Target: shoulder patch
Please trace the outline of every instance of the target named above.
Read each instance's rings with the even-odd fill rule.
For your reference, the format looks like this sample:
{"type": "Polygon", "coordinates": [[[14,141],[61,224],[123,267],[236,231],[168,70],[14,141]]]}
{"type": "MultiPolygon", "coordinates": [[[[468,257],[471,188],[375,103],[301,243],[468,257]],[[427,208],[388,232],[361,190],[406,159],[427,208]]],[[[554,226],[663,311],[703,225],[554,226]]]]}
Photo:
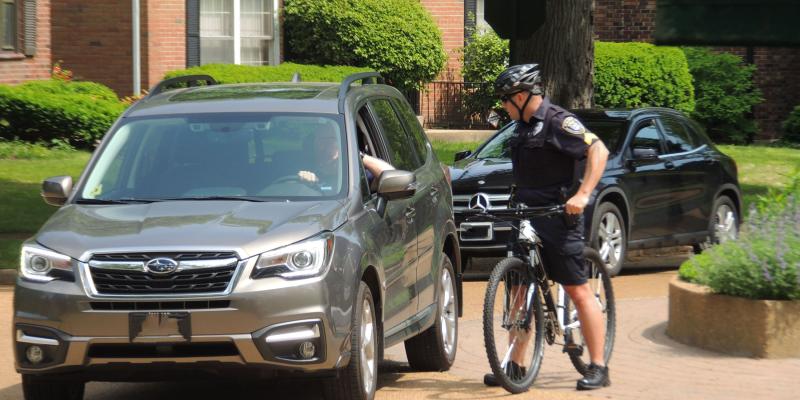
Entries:
{"type": "Polygon", "coordinates": [[[563,120],[562,125],[562,129],[568,133],[576,135],[583,135],[586,131],[585,127],[575,117],[569,116],[563,120]]]}

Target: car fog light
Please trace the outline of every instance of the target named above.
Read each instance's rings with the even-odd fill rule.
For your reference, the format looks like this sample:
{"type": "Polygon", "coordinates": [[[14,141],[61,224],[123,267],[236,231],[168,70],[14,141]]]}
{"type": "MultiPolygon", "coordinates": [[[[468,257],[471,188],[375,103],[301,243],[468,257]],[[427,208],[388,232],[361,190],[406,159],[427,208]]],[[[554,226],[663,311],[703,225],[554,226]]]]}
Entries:
{"type": "Polygon", "coordinates": [[[29,361],[33,364],[39,364],[44,358],[44,353],[41,347],[37,346],[38,345],[34,345],[28,347],[26,351],[26,356],[29,361]]]}
{"type": "Polygon", "coordinates": [[[313,265],[314,261],[314,258],[312,253],[308,251],[300,251],[302,252],[295,253],[292,257],[292,261],[294,265],[298,268],[307,268],[313,265]]]}
{"type": "Polygon", "coordinates": [[[50,267],[49,262],[46,258],[38,255],[34,255],[30,260],[30,268],[35,272],[39,273],[43,273],[48,271],[50,267]]]}
{"type": "Polygon", "coordinates": [[[308,341],[301,343],[299,347],[299,351],[301,358],[306,359],[312,359],[315,354],[315,346],[312,342],[308,341]]]}

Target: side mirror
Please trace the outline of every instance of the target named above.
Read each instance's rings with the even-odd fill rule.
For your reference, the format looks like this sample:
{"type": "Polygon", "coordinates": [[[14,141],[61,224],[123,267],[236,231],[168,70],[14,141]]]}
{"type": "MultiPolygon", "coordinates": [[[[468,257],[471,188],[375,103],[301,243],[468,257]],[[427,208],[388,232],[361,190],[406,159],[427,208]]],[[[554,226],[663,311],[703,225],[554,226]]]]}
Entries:
{"type": "Polygon", "coordinates": [[[49,178],[43,181],[41,195],[46,203],[50,205],[59,206],[63,205],[66,201],[72,189],[73,182],[71,176],[58,176],[49,178]]]}
{"type": "Polygon", "coordinates": [[[409,198],[415,194],[416,190],[416,179],[414,173],[401,170],[387,170],[382,172],[379,178],[377,192],[379,196],[389,200],[395,200],[409,198]]]}
{"type": "Polygon", "coordinates": [[[658,157],[658,151],[654,148],[633,148],[633,158],[636,160],[656,160],[658,157]]]}
{"type": "Polygon", "coordinates": [[[454,162],[456,162],[465,158],[471,155],[472,154],[471,150],[464,150],[456,153],[455,152],[454,158],[454,162]]]}

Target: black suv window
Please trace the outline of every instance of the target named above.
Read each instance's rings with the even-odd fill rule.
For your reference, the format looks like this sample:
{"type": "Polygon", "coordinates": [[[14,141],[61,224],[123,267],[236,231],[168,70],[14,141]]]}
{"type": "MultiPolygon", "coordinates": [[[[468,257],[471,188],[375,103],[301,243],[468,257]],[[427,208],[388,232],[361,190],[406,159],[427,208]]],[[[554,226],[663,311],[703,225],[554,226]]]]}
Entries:
{"type": "Polygon", "coordinates": [[[392,99],[396,109],[404,122],[420,160],[424,163],[428,156],[428,149],[426,137],[417,117],[406,102],[396,99],[392,99]]]}
{"type": "Polygon", "coordinates": [[[661,147],[660,136],[658,130],[651,119],[642,125],[640,125],[632,141],[631,148],[650,148],[656,150],[657,154],[662,154],[661,147]]]}
{"type": "Polygon", "coordinates": [[[387,99],[377,99],[371,101],[372,106],[379,123],[382,126],[392,160],[391,162],[395,168],[408,171],[415,171],[421,164],[416,158],[413,149],[408,146],[409,139],[398,117],[390,103],[387,99]]]}
{"type": "Polygon", "coordinates": [[[669,154],[687,152],[693,150],[695,146],[684,125],[676,119],[667,117],[661,119],[662,125],[664,128],[664,134],[667,147],[667,153],[669,154]]]}

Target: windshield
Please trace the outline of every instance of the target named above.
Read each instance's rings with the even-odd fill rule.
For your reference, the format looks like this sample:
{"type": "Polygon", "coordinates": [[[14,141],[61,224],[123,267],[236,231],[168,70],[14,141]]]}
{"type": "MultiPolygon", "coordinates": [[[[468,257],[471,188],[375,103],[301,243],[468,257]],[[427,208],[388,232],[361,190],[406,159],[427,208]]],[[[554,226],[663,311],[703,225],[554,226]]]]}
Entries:
{"type": "MultiPolygon", "coordinates": [[[[600,138],[611,153],[615,152],[618,145],[623,139],[625,132],[626,121],[622,120],[588,120],[583,121],[587,129],[595,134],[600,138]]],[[[499,133],[486,143],[476,154],[476,159],[511,159],[510,150],[507,143],[514,133],[514,128],[517,123],[510,123],[501,129],[499,133]]]]}
{"type": "Polygon", "coordinates": [[[341,155],[345,144],[341,120],[338,116],[303,114],[226,114],[133,118],[118,127],[88,174],[77,201],[89,203],[178,200],[235,199],[252,201],[339,198],[345,193],[346,183],[345,164],[341,155]]]}

